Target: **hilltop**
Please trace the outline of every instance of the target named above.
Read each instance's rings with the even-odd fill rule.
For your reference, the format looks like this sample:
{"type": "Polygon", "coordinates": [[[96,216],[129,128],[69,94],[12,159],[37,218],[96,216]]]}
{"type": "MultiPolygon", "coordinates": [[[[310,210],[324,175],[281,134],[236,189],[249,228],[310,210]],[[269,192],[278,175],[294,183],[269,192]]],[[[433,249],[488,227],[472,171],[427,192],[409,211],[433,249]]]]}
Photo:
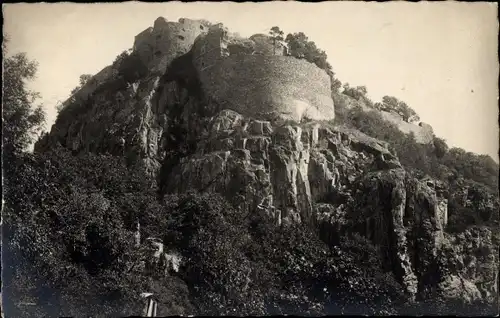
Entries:
{"type": "Polygon", "coordinates": [[[497,304],[498,284],[498,166],[486,158],[447,147],[404,101],[388,96],[377,104],[366,98],[366,88],[343,86],[326,59],[326,54],[302,33],[285,35],[275,26],[268,35],[257,34],[245,39],[232,33],[221,24],[187,19],[171,22],[159,17],[152,26],[135,36],[133,47],[96,75],[88,77],[63,106],[50,132],[37,141],[34,154],[21,157],[9,170],[9,205],[19,207],[8,211],[15,261],[21,263],[13,294],[44,298],[54,306],[45,310],[62,315],[104,313],[116,315],[137,315],[144,304],[140,292],[154,292],[161,315],[280,314],[322,315],[335,314],[491,313],[497,304]],[[22,277],[34,277],[35,289],[22,277]]]}

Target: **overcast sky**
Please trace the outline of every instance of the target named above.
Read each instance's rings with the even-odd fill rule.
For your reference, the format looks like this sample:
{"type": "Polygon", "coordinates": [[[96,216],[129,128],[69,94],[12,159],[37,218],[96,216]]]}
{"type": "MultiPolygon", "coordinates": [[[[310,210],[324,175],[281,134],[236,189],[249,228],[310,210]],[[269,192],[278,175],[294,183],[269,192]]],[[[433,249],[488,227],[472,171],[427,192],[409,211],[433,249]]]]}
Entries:
{"type": "Polygon", "coordinates": [[[302,31],[321,48],[325,50],[338,78],[352,86],[365,85],[372,100],[379,101],[383,95],[391,95],[403,100],[420,114],[421,120],[433,126],[436,135],[446,139],[449,145],[461,147],[469,151],[490,154],[498,163],[498,74],[499,70],[497,54],[498,36],[497,3],[435,2],[381,2],[334,2],[312,3],[284,2],[254,3],[183,3],[179,2],[161,3],[126,3],[84,4],[63,3],[55,4],[15,4],[3,5],[4,31],[12,39],[9,47],[12,53],[22,51],[39,62],[38,78],[31,86],[42,94],[48,117],[48,130],[57,115],[55,107],[58,100],[65,100],[70,92],[78,83],[78,75],[86,73],[94,74],[111,63],[120,52],[132,47],[135,35],[152,25],[157,17],[162,16],[173,22],[182,17],[195,19],[200,18],[223,23],[232,31],[247,36],[257,33],[266,33],[275,24],[288,33],[302,31]]]}

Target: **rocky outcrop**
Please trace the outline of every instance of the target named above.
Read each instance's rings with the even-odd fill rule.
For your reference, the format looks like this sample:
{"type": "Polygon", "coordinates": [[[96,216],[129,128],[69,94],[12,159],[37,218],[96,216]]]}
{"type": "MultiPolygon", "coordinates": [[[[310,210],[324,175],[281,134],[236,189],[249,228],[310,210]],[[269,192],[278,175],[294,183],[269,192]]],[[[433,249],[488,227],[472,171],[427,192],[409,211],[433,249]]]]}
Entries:
{"type": "Polygon", "coordinates": [[[475,227],[466,230],[462,233],[452,235],[447,233],[444,234],[443,248],[440,252],[440,259],[443,263],[442,265],[443,277],[438,286],[443,296],[449,299],[464,299],[469,302],[481,299],[493,303],[498,300],[498,243],[494,242],[493,233],[491,229],[483,227],[475,227]]]}
{"type": "Polygon", "coordinates": [[[417,299],[427,299],[443,295],[472,301],[493,295],[497,289],[494,283],[498,262],[489,230],[477,235],[484,236],[481,243],[467,247],[462,233],[456,236],[445,231],[448,220],[446,184],[429,178],[417,178],[403,169],[396,158],[388,151],[384,143],[357,132],[314,122],[299,125],[295,123],[275,123],[247,118],[233,111],[225,110],[207,120],[206,134],[196,151],[173,168],[165,182],[168,192],[182,192],[192,189],[222,193],[245,214],[261,210],[276,220],[276,224],[285,225],[294,222],[305,222],[316,225],[324,239],[334,244],[340,232],[358,231],[384,249],[387,268],[392,271],[404,286],[409,295],[417,299]],[[484,257],[480,261],[487,270],[477,269],[474,275],[463,273],[451,270],[449,265],[442,262],[454,253],[448,251],[452,245],[457,252],[477,253],[483,248],[484,257]],[[467,294],[453,293],[452,289],[458,278],[471,287],[467,294]],[[481,278],[491,283],[482,283],[481,278]]]}
{"type": "Polygon", "coordinates": [[[244,42],[241,38],[234,36],[221,24],[212,25],[205,21],[182,19],[177,22],[168,22],[163,18],[158,18],[153,26],[140,34],[135,39],[133,56],[138,64],[137,69],[127,69],[133,76],[119,73],[118,66],[108,67],[92,80],[76,95],[81,97],[75,102],[67,101],[49,135],[45,136],[37,146],[39,150],[52,144],[60,144],[75,151],[105,152],[125,155],[135,162],[143,161],[151,174],[157,173],[165,154],[168,139],[172,137],[173,121],[182,121],[184,126],[193,126],[193,116],[184,111],[181,118],[175,113],[182,108],[190,108],[193,113],[214,114],[224,109],[232,109],[246,116],[262,119],[288,119],[299,121],[304,119],[329,120],[334,118],[334,108],[330,93],[330,79],[326,73],[311,63],[282,55],[279,50],[270,55],[270,49],[264,50],[266,41],[260,35],[244,41],[252,43],[249,51],[230,52],[228,45],[244,42]]]}
{"type": "MultiPolygon", "coordinates": [[[[127,157],[131,163],[145,163],[146,169],[158,178],[158,185],[163,193],[178,193],[194,190],[221,193],[245,215],[262,212],[273,218],[278,227],[293,223],[305,223],[314,227],[329,244],[336,245],[341,233],[354,231],[366,236],[384,252],[386,269],[394,274],[410,296],[416,299],[427,299],[439,296],[469,300],[485,299],[492,300],[498,291],[498,249],[488,228],[480,227],[456,234],[447,233],[448,201],[447,184],[428,178],[421,178],[402,168],[396,156],[389,151],[387,144],[359,132],[332,125],[333,103],[324,90],[331,85],[325,73],[306,62],[283,56],[248,55],[255,47],[250,41],[232,41],[223,27],[189,22],[200,30],[186,29],[184,39],[197,37],[193,44],[173,53],[170,46],[164,45],[170,55],[160,61],[168,61],[164,75],[153,72],[130,83],[110,82],[83,105],[63,110],[49,134],[35,146],[39,152],[58,144],[76,151],[104,152],[127,157]],[[227,72],[230,68],[242,69],[251,65],[257,75],[227,72]],[[275,81],[265,82],[257,89],[257,82],[266,76],[275,81]],[[213,60],[204,55],[208,49],[216,51],[213,60]],[[294,76],[295,69],[302,69],[302,76],[294,76]],[[309,79],[303,74],[313,74],[314,81],[309,79]]],[[[168,30],[169,37],[173,38],[172,28],[183,27],[158,20],[154,29],[136,37],[136,50],[146,46],[156,28],[168,30]]],[[[484,208],[498,207],[494,198],[484,208]]]]}

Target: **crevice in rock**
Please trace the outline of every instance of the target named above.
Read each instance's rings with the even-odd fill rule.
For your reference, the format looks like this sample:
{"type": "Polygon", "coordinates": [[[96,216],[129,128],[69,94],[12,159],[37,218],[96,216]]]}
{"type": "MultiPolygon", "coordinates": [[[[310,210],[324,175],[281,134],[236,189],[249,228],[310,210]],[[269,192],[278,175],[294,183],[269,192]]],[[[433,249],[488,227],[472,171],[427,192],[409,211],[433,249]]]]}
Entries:
{"type": "Polygon", "coordinates": [[[203,93],[202,85],[197,76],[196,70],[192,62],[192,52],[191,51],[173,60],[165,73],[160,79],[155,98],[156,103],[160,102],[159,97],[167,84],[173,82],[176,84],[177,93],[174,101],[169,100],[165,101],[168,105],[157,105],[157,109],[167,109],[167,129],[162,133],[168,138],[164,149],[160,150],[166,152],[158,177],[159,188],[158,193],[160,197],[166,194],[169,175],[182,159],[190,156],[194,154],[200,141],[203,137],[204,119],[210,116],[214,115],[213,109],[207,106],[211,104],[203,93]],[[184,101],[178,96],[188,96],[184,101]]]}

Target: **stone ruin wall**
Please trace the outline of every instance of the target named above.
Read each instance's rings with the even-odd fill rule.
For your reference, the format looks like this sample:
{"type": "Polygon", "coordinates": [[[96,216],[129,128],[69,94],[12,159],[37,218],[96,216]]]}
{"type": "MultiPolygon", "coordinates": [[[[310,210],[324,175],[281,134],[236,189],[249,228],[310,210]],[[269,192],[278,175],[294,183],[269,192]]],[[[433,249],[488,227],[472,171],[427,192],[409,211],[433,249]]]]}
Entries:
{"type": "Polygon", "coordinates": [[[278,115],[282,118],[298,121],[304,118],[319,120],[330,120],[334,118],[334,106],[330,94],[330,80],[326,73],[308,62],[288,57],[252,55],[235,55],[219,60],[216,64],[201,71],[200,78],[205,90],[213,100],[220,104],[220,109],[231,109],[244,115],[258,119],[267,119],[271,116],[278,115]]]}
{"type": "MultiPolygon", "coordinates": [[[[181,19],[177,22],[170,22],[161,17],[155,20],[153,27],[149,27],[135,37],[133,49],[140,56],[151,71],[165,72],[166,68],[173,59],[193,49],[193,61],[208,94],[222,106],[250,116],[257,116],[261,114],[275,112],[288,119],[299,120],[304,116],[313,119],[334,119],[334,106],[330,96],[329,79],[326,73],[306,61],[281,56],[286,53],[286,49],[278,43],[276,51],[270,38],[263,34],[256,34],[247,39],[253,46],[251,55],[243,54],[229,55],[227,48],[228,43],[234,43],[235,39],[222,24],[211,25],[208,21],[201,20],[181,19]]],[[[433,139],[432,127],[424,123],[417,125],[405,122],[397,115],[381,111],[383,118],[395,124],[404,133],[414,132],[417,141],[421,143],[430,143],[433,139]]],[[[97,87],[116,75],[117,71],[111,65],[106,67],[85,84],[74,96],[86,101],[97,87]]],[[[70,99],[63,103],[68,104],[70,99]]]]}
{"type": "Polygon", "coordinates": [[[220,24],[210,27],[208,34],[198,37],[192,48],[192,62],[193,64],[200,74],[205,71],[206,68],[212,68],[220,60],[228,56],[227,44],[229,40],[229,33],[227,29],[220,24]]]}
{"type": "Polygon", "coordinates": [[[230,34],[221,24],[212,27],[207,34],[198,38],[193,48],[193,61],[205,93],[214,101],[218,103],[220,109],[230,109],[247,116],[259,119],[268,119],[271,114],[287,119],[298,121],[306,117],[310,119],[321,120],[332,120],[334,116],[334,106],[331,96],[330,79],[326,73],[311,63],[291,57],[282,56],[283,50],[273,50],[271,42],[266,50],[261,35],[255,54],[238,54],[230,55],[226,45],[232,41],[230,34]]]}
{"type": "MultiPolygon", "coordinates": [[[[136,36],[133,49],[143,60],[151,72],[164,73],[171,61],[191,50],[193,54],[193,61],[204,90],[220,107],[234,110],[250,117],[261,118],[275,117],[277,113],[282,118],[299,121],[304,117],[321,120],[334,118],[334,107],[330,92],[330,79],[324,71],[305,61],[283,56],[284,50],[280,46],[275,50],[271,39],[263,34],[254,35],[250,39],[238,37],[232,34],[221,24],[212,25],[208,22],[201,20],[179,19],[179,22],[169,22],[162,18],[158,18],[153,25],[136,36]],[[241,42],[250,43],[251,54],[229,54],[228,43],[237,44],[241,42]]],[[[104,68],[76,93],[77,97],[85,100],[102,84],[117,75],[117,70],[111,65],[104,68]]]]}
{"type": "Polygon", "coordinates": [[[384,111],[379,111],[384,119],[393,123],[399,128],[399,130],[406,134],[413,132],[415,136],[416,141],[420,143],[425,144],[432,143],[434,135],[433,130],[431,126],[422,122],[418,125],[404,121],[400,116],[395,114],[384,111]]]}
{"type": "MultiPolygon", "coordinates": [[[[133,51],[137,53],[152,72],[156,71],[164,73],[169,63],[175,58],[188,52],[199,35],[207,32],[210,24],[208,21],[201,20],[181,19],[177,22],[168,22],[164,17],[160,17],[154,21],[154,27],[149,27],[137,35],[134,40],[133,51]]],[[[117,75],[117,71],[111,64],[92,77],[74,96],[81,100],[87,100],[89,97],[99,86],[117,75]]],[[[62,104],[67,105],[71,103],[71,97],[62,104]]]]}
{"type": "Polygon", "coordinates": [[[178,22],[168,22],[165,18],[161,17],[154,21],[154,27],[150,27],[135,37],[133,52],[137,52],[149,69],[153,71],[157,71],[162,74],[166,71],[167,67],[173,59],[188,52],[199,35],[207,32],[209,28],[209,23],[203,20],[194,20],[181,18],[178,22]]]}
{"type": "Polygon", "coordinates": [[[273,43],[271,38],[269,36],[262,34],[255,34],[248,38],[255,43],[255,48],[256,54],[265,55],[279,55],[281,56],[286,55],[286,50],[285,46],[281,43],[273,43]]]}
{"type": "MultiPolygon", "coordinates": [[[[330,94],[330,80],[324,71],[305,61],[281,56],[287,54],[284,46],[278,44],[276,49],[267,35],[255,34],[248,39],[236,38],[221,24],[212,25],[207,21],[201,20],[181,19],[177,22],[170,22],[161,17],[155,20],[153,27],[149,27],[135,37],[133,49],[140,56],[151,71],[164,72],[173,59],[192,50],[193,54],[193,63],[198,71],[203,86],[209,96],[219,103],[220,107],[234,110],[248,116],[259,117],[274,112],[287,119],[300,120],[304,117],[321,120],[330,120],[334,118],[334,106],[330,94]],[[239,42],[250,43],[252,54],[230,54],[227,45],[239,42]]],[[[433,139],[432,127],[424,123],[417,125],[405,122],[397,115],[381,111],[383,118],[395,124],[404,133],[414,132],[417,141],[421,143],[430,143],[433,139]]],[[[74,96],[85,101],[100,85],[116,75],[117,71],[111,65],[106,67],[85,84],[74,96]]],[[[64,104],[70,103],[69,98],[64,104]]]]}

